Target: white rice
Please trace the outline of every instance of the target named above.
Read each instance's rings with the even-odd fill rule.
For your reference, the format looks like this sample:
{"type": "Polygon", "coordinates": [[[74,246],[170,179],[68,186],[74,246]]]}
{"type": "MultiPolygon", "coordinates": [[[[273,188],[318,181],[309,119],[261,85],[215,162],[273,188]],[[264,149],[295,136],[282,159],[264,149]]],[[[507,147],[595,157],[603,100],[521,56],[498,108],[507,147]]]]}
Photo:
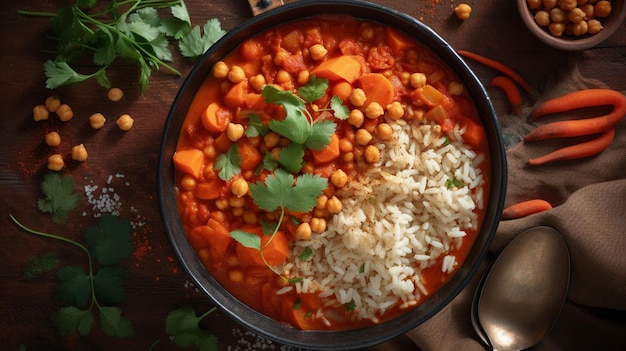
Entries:
{"type": "MultiPolygon", "coordinates": [[[[460,246],[467,229],[478,229],[477,216],[473,210],[483,207],[482,190],[484,180],[478,165],[484,160],[462,142],[462,130],[456,129],[447,140],[436,123],[401,120],[397,122],[388,121],[394,130],[394,141],[376,143],[382,154],[378,163],[359,172],[358,178],[337,192],[344,209],[329,221],[327,229],[324,233],[312,236],[309,241],[297,241],[292,252],[294,258],[285,267],[290,276],[303,279],[294,285],[298,292],[318,292],[321,298],[328,299],[327,305],[350,304],[354,307],[354,318],[376,321],[388,309],[399,304],[402,309],[414,306],[433,292],[427,291],[420,277],[421,270],[434,264],[442,256],[442,273],[451,274],[459,264],[449,250],[460,246]],[[314,250],[313,258],[304,261],[297,258],[306,246],[314,250]],[[458,179],[463,185],[447,187],[448,179],[458,179]]],[[[317,313],[328,321],[333,316],[324,316],[321,309],[317,313]]]]}

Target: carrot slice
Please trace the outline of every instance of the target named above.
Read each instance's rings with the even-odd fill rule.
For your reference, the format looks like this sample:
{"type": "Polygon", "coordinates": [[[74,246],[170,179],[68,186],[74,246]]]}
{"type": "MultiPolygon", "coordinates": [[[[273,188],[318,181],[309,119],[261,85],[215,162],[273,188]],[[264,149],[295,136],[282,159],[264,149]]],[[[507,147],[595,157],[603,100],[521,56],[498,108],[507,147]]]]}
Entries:
{"type": "Polygon", "coordinates": [[[339,157],[340,153],[339,144],[339,138],[334,132],[331,136],[331,141],[327,146],[320,150],[312,150],[312,154],[315,164],[321,164],[329,162],[339,157]]]}
{"type": "Polygon", "coordinates": [[[260,251],[255,248],[248,248],[237,242],[236,251],[239,260],[245,265],[255,265],[264,266],[266,261],[269,266],[275,266],[284,263],[287,257],[289,248],[288,240],[282,231],[278,231],[273,236],[263,235],[260,228],[257,229],[243,228],[243,230],[250,233],[259,235],[261,239],[261,244],[262,250],[260,251]],[[263,251],[263,257],[261,257],[261,251],[263,251]]]}
{"type": "Polygon", "coordinates": [[[197,179],[200,175],[204,166],[204,155],[202,151],[198,149],[188,149],[184,150],[180,150],[175,153],[173,157],[174,164],[179,171],[183,172],[192,176],[197,179]]]}
{"type": "Polygon", "coordinates": [[[335,80],[342,79],[352,83],[358,78],[361,73],[361,63],[355,58],[349,55],[345,55],[329,59],[323,62],[311,71],[311,75],[315,75],[319,78],[326,78],[333,81],[335,80]]]}
{"type": "Polygon", "coordinates": [[[415,47],[414,42],[407,37],[396,30],[386,26],[385,33],[388,44],[396,55],[404,51],[415,47]]]}
{"type": "Polygon", "coordinates": [[[366,98],[365,105],[366,106],[370,103],[375,102],[379,103],[383,108],[394,101],[395,91],[390,80],[382,74],[378,73],[367,73],[358,78],[356,83],[365,93],[366,98]]]}
{"type": "Polygon", "coordinates": [[[220,106],[216,103],[212,103],[201,113],[201,121],[204,127],[209,131],[218,133],[225,131],[228,125],[229,121],[228,115],[220,111],[220,106]]]}
{"type": "Polygon", "coordinates": [[[225,182],[218,178],[213,179],[207,182],[201,182],[197,184],[193,194],[199,199],[210,200],[215,199],[219,197],[223,188],[224,188],[225,182]]]}
{"type": "Polygon", "coordinates": [[[216,261],[222,261],[225,257],[228,247],[234,239],[230,236],[228,230],[225,226],[214,219],[210,218],[207,223],[207,225],[197,226],[190,233],[191,237],[197,238],[196,240],[201,240],[208,244],[210,256],[216,261]]]}
{"type": "Polygon", "coordinates": [[[240,82],[233,85],[224,96],[223,100],[226,105],[232,107],[240,107],[244,105],[245,100],[248,90],[248,85],[246,80],[240,82]]]}
{"type": "Polygon", "coordinates": [[[260,151],[248,141],[241,141],[238,143],[239,149],[239,153],[241,157],[241,170],[255,170],[259,165],[262,161],[263,157],[260,151]]]}

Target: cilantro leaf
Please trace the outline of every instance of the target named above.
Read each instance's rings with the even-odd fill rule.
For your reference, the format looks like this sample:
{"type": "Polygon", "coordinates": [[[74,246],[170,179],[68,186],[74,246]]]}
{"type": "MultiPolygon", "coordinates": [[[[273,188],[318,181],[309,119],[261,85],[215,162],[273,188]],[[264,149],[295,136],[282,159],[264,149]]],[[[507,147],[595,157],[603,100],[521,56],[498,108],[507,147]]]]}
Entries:
{"type": "Polygon", "coordinates": [[[300,144],[293,143],[289,143],[287,146],[280,149],[279,154],[278,161],[283,168],[289,172],[296,173],[300,171],[304,162],[304,146],[300,144]]]}
{"type": "Polygon", "coordinates": [[[46,87],[50,89],[54,89],[62,85],[75,84],[92,78],[96,78],[100,84],[106,88],[110,88],[110,83],[105,73],[105,67],[102,68],[91,74],[81,74],[77,72],[66,62],[49,60],[44,63],[44,72],[47,78],[46,83],[46,87]]]}
{"type": "Polygon", "coordinates": [[[38,200],[37,205],[40,211],[44,213],[49,213],[53,214],[53,221],[56,223],[65,223],[69,212],[78,206],[80,198],[78,193],[74,192],[74,183],[71,176],[61,176],[56,173],[47,173],[41,183],[41,187],[44,197],[38,200]]]}
{"type": "Polygon", "coordinates": [[[94,319],[90,309],[82,310],[74,306],[67,306],[69,307],[64,307],[56,311],[52,316],[52,323],[62,336],[69,336],[77,333],[83,336],[89,334],[92,328],[94,319]]]}
{"type": "Polygon", "coordinates": [[[216,159],[214,164],[214,168],[219,171],[218,175],[222,180],[227,181],[235,175],[241,172],[241,156],[239,152],[238,144],[233,143],[227,152],[219,155],[216,159]]]}
{"type": "MultiPolygon", "coordinates": [[[[264,156],[264,157],[260,166],[261,167],[266,169],[270,171],[273,171],[277,169],[278,165],[278,163],[271,152],[267,152],[264,156]]],[[[260,173],[260,168],[259,171],[260,173]]]]}
{"type": "Polygon", "coordinates": [[[261,225],[262,233],[265,235],[269,235],[273,234],[276,230],[277,229],[277,225],[276,223],[267,221],[261,220],[261,225]]]}
{"type": "Polygon", "coordinates": [[[217,350],[217,338],[209,332],[201,329],[199,325],[200,321],[215,310],[214,308],[200,316],[196,316],[196,312],[192,306],[188,304],[183,304],[178,308],[170,312],[166,319],[166,333],[171,336],[176,345],[183,347],[187,347],[195,344],[201,351],[212,351],[217,350]]]}
{"type": "Polygon", "coordinates": [[[226,33],[221,28],[220,22],[216,19],[209,19],[202,28],[203,35],[199,26],[193,27],[190,32],[179,41],[179,48],[183,56],[193,59],[196,59],[201,56],[216,42],[226,33]]]}
{"type": "Polygon", "coordinates": [[[123,287],[123,284],[127,277],[127,271],[120,267],[103,266],[99,269],[93,278],[94,282],[94,293],[99,302],[109,305],[114,305],[123,302],[126,297],[125,291],[123,287]]]}
{"type": "Polygon", "coordinates": [[[446,187],[447,189],[451,189],[453,187],[459,187],[463,186],[463,183],[459,180],[457,178],[453,178],[451,179],[447,179],[446,182],[446,187]]]}
{"type": "Polygon", "coordinates": [[[281,121],[272,119],[269,123],[269,128],[278,134],[285,137],[298,144],[303,144],[309,135],[311,126],[303,111],[306,107],[302,99],[288,91],[282,91],[271,85],[263,86],[262,93],[266,103],[280,104],[285,109],[286,115],[285,119],[281,121]]]}
{"type": "Polygon", "coordinates": [[[339,97],[335,95],[331,99],[330,103],[330,107],[333,112],[335,118],[342,120],[349,118],[349,114],[350,112],[348,108],[339,97]]]}
{"type": "Polygon", "coordinates": [[[259,135],[266,135],[270,129],[265,125],[263,124],[260,115],[253,113],[249,115],[247,127],[244,134],[248,137],[255,137],[259,135]]]}
{"type": "Polygon", "coordinates": [[[41,255],[33,257],[30,261],[28,265],[24,268],[23,273],[24,279],[29,280],[33,279],[37,275],[57,269],[60,261],[58,256],[53,253],[45,253],[41,255]]]}
{"type": "Polygon", "coordinates": [[[82,268],[73,266],[68,266],[61,269],[57,272],[57,277],[59,278],[59,282],[56,286],[54,295],[56,299],[66,304],[81,307],[86,306],[92,296],[90,276],[86,274],[82,268]]]}
{"type": "Polygon", "coordinates": [[[126,317],[122,315],[122,311],[119,307],[113,306],[107,306],[103,307],[99,307],[100,317],[100,325],[104,333],[110,336],[121,338],[128,338],[134,336],[134,330],[131,321],[126,317]]]}
{"type": "Polygon", "coordinates": [[[229,235],[238,242],[245,247],[250,248],[257,249],[261,250],[261,238],[257,235],[240,230],[233,230],[229,235]]]}
{"type": "Polygon", "coordinates": [[[313,256],[313,251],[311,247],[305,247],[304,249],[299,256],[299,259],[303,261],[305,261],[310,260],[313,256]]]}
{"type": "Polygon", "coordinates": [[[108,265],[117,263],[120,260],[129,257],[132,252],[132,228],[129,220],[121,220],[112,215],[106,215],[101,218],[99,223],[95,226],[90,227],[86,229],[85,234],[86,239],[94,256],[101,264],[108,265]]]}
{"type": "Polygon", "coordinates": [[[318,175],[310,174],[301,174],[296,180],[296,183],[294,187],[289,190],[289,201],[284,207],[290,211],[297,212],[308,212],[316,205],[317,199],[328,185],[328,180],[318,175]]]}
{"type": "Polygon", "coordinates": [[[305,143],[308,148],[315,150],[322,150],[325,146],[329,144],[331,139],[331,135],[335,132],[336,124],[331,121],[326,120],[322,121],[315,122],[311,127],[311,132],[305,143]]]}
{"type": "Polygon", "coordinates": [[[311,103],[315,101],[324,96],[329,85],[328,79],[322,78],[318,78],[314,75],[312,75],[309,80],[304,86],[300,87],[297,91],[298,96],[299,96],[307,102],[311,103]]]}
{"type": "Polygon", "coordinates": [[[315,206],[317,199],[321,194],[328,184],[328,180],[317,175],[307,174],[300,175],[296,180],[291,174],[281,169],[277,169],[273,174],[268,176],[265,180],[265,184],[258,182],[250,185],[250,192],[255,204],[264,210],[271,212],[279,208],[286,210],[298,212],[308,212],[315,206]]]}

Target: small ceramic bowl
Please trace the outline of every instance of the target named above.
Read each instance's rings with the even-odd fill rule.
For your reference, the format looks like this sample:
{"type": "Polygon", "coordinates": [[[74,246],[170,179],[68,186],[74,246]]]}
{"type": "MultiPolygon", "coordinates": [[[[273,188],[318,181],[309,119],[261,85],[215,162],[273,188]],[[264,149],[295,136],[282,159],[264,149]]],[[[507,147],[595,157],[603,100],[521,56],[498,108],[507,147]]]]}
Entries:
{"type": "Polygon", "coordinates": [[[611,36],[617,30],[622,27],[622,24],[626,15],[626,8],[624,0],[611,0],[612,9],[611,13],[608,17],[600,19],[603,27],[601,31],[592,35],[585,35],[577,36],[564,34],[560,37],[555,37],[544,27],[539,26],[535,21],[534,16],[535,10],[531,10],[528,6],[527,0],[517,0],[517,4],[520,15],[525,24],[532,34],[546,44],[558,49],[572,51],[585,50],[597,46],[611,36]]]}

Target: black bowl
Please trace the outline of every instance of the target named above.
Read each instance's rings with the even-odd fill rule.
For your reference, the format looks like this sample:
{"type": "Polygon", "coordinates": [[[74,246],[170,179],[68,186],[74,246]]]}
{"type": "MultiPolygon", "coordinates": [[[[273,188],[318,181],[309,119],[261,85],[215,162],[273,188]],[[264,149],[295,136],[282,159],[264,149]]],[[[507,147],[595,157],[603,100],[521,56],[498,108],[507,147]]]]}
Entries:
{"type": "Polygon", "coordinates": [[[158,168],[158,194],[163,223],[176,255],[196,287],[208,296],[222,312],[249,330],[280,343],[307,349],[332,350],[346,350],[370,346],[387,341],[425,322],[450,302],[468,283],[477,270],[486,253],[497,227],[504,201],[506,182],[506,160],[495,112],[488,96],[480,82],[470,69],[449,45],[435,32],[411,16],[379,5],[360,1],[322,0],[318,1],[300,1],[276,8],[251,19],[229,32],[200,59],[183,84],[172,106],[165,126],[158,168]],[[173,157],[185,115],[200,85],[209,75],[214,64],[236,48],[243,41],[274,26],[306,17],[325,14],[348,15],[393,26],[418,40],[440,57],[457,75],[473,98],[487,134],[492,172],[489,177],[491,181],[486,213],[478,236],[465,261],[448,283],[417,307],[391,320],[372,327],[343,331],[304,331],[287,326],[257,312],[238,300],[220,285],[209,273],[196,256],[183,231],[176,204],[173,157]]]}

